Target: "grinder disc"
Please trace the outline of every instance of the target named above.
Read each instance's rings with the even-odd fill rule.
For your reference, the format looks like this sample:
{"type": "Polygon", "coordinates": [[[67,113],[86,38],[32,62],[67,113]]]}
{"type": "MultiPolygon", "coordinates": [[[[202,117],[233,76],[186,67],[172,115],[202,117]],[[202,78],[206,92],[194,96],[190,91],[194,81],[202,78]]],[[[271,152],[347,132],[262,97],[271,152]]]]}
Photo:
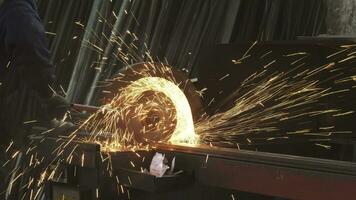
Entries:
{"type": "MultiPolygon", "coordinates": [[[[138,94],[136,94],[135,102],[131,102],[125,106],[125,117],[123,122],[118,122],[119,127],[133,133],[133,136],[138,143],[165,142],[169,140],[177,127],[177,109],[174,104],[174,100],[172,97],[168,97],[163,91],[156,90],[154,88],[150,90],[144,90],[138,94]]],[[[100,103],[104,105],[109,103],[118,96],[123,95],[127,88],[137,85],[148,77],[152,78],[165,79],[165,82],[176,84],[184,94],[188,101],[193,119],[197,119],[201,116],[202,108],[201,99],[194,86],[183,72],[161,63],[138,63],[126,67],[122,69],[111,79],[107,81],[108,84],[103,88],[100,100],[100,103]]],[[[153,82],[149,84],[161,84],[153,82]]]]}

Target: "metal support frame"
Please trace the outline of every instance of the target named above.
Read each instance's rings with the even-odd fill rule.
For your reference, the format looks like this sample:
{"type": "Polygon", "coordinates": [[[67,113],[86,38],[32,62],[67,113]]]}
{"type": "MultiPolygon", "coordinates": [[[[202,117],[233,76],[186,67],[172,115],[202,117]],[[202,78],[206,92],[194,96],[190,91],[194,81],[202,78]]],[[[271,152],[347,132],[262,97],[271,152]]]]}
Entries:
{"type": "MultiPolygon", "coordinates": [[[[269,153],[240,150],[205,146],[181,146],[162,144],[157,144],[157,146],[150,151],[141,152],[149,159],[156,152],[165,153],[168,160],[176,156],[176,169],[180,169],[194,176],[193,180],[196,184],[225,189],[253,193],[290,199],[311,199],[315,200],[334,199],[353,199],[356,195],[356,190],[354,190],[356,183],[356,163],[321,159],[269,153]]],[[[123,169],[135,170],[130,168],[130,160],[138,159],[134,152],[116,152],[111,154],[111,158],[113,162],[113,176],[119,176],[123,169]]],[[[98,145],[79,143],[76,142],[70,145],[78,145],[78,155],[81,152],[90,152],[86,156],[87,161],[84,167],[95,167],[94,161],[98,159],[98,145]]],[[[37,149],[44,154],[58,145],[58,139],[53,139],[47,138],[45,142],[37,149]]],[[[153,179],[146,174],[142,174],[142,177],[138,177],[136,180],[141,180],[147,177],[153,179]]],[[[79,157],[73,160],[74,164],[80,167],[79,161],[79,157]]],[[[127,187],[134,187],[135,181],[132,177],[132,181],[127,187]]],[[[139,172],[134,176],[140,176],[139,172]]],[[[99,171],[100,166],[97,166],[99,171]]]]}
{"type": "Polygon", "coordinates": [[[196,180],[201,184],[228,189],[256,193],[271,196],[281,197],[291,199],[312,199],[316,200],[333,199],[353,199],[356,195],[356,190],[354,190],[356,183],[356,163],[294,156],[277,154],[260,152],[244,151],[222,148],[200,147],[187,147],[167,145],[159,145],[156,150],[160,152],[164,152],[169,157],[175,156],[177,161],[176,166],[181,169],[190,169],[196,172],[196,180]]]}

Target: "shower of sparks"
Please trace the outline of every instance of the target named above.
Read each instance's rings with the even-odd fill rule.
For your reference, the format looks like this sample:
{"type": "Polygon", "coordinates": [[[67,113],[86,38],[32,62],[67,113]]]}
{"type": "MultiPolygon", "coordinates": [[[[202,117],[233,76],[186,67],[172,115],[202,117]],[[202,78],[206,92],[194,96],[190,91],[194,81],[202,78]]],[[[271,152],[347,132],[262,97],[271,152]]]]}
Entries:
{"type": "MultiPolygon", "coordinates": [[[[112,175],[112,160],[109,152],[116,151],[132,151],[141,159],[136,150],[149,150],[151,147],[136,140],[135,133],[147,134],[162,133],[162,142],[185,144],[205,143],[211,146],[215,144],[230,144],[239,149],[244,142],[239,140],[239,136],[245,136],[246,144],[253,144],[255,135],[267,133],[275,135],[264,138],[265,142],[279,139],[288,140],[293,136],[317,136],[313,140],[316,146],[327,149],[332,147],[324,143],[333,134],[351,134],[351,130],[341,130],[334,124],[324,124],[319,127],[304,127],[317,116],[340,117],[349,117],[354,115],[354,110],[344,110],[337,107],[326,108],[318,106],[327,98],[336,98],[340,95],[347,93],[354,92],[355,84],[348,88],[342,88],[344,83],[356,83],[356,75],[343,73],[344,66],[339,65],[355,61],[353,45],[341,46],[341,50],[326,57],[328,63],[318,67],[307,67],[303,61],[309,54],[305,52],[296,52],[283,55],[283,57],[291,59],[289,71],[277,72],[272,68],[279,62],[277,58],[270,59],[273,52],[269,51],[262,55],[253,55],[253,48],[256,48],[257,42],[253,43],[241,57],[231,61],[237,65],[257,56],[261,60],[267,60],[260,71],[253,74],[244,81],[230,97],[232,103],[228,109],[221,110],[210,116],[205,114],[194,123],[188,101],[175,79],[169,67],[162,68],[164,77],[155,76],[154,60],[146,43],[141,44],[146,48],[140,54],[137,45],[138,38],[132,30],[119,33],[113,31],[110,36],[101,34],[107,41],[110,47],[116,48],[112,54],[104,55],[107,49],[99,45],[100,37],[93,31],[87,30],[79,20],[76,24],[86,32],[90,32],[96,40],[92,41],[88,39],[82,41],[86,46],[99,54],[99,58],[92,66],[99,72],[105,71],[108,60],[115,59],[127,65],[140,62],[146,62],[147,69],[143,71],[138,71],[140,78],[129,83],[126,87],[118,89],[118,94],[79,125],[78,129],[74,131],[68,136],[59,137],[51,152],[46,152],[50,157],[45,157],[36,152],[40,145],[44,145],[45,138],[32,143],[24,153],[26,158],[22,167],[16,167],[8,174],[13,177],[8,187],[9,191],[15,184],[20,184],[21,198],[26,199],[39,199],[44,189],[44,185],[47,181],[58,180],[63,172],[59,165],[64,162],[84,166],[89,158],[84,152],[79,152],[80,145],[76,142],[96,143],[101,145],[100,157],[102,162],[107,164],[104,168],[112,175]],[[151,111],[164,113],[165,118],[161,119],[157,124],[142,125],[141,123],[151,111]],[[295,124],[293,129],[280,134],[280,124],[291,122],[296,119],[303,119],[302,123],[295,124]],[[326,74],[328,78],[324,80],[317,77],[326,74]],[[83,129],[90,133],[86,135],[80,134],[83,129]],[[335,84],[326,87],[325,82],[335,84]],[[148,93],[152,92],[148,99],[144,96],[148,93]]],[[[9,158],[2,166],[7,166],[9,162],[16,162],[21,155],[19,151],[13,149],[12,141],[6,149],[9,158]]],[[[119,178],[115,176],[118,193],[130,195],[129,191],[121,184],[119,178]]],[[[130,165],[134,168],[143,168],[136,162],[130,160],[130,165]]],[[[229,79],[233,75],[227,74],[218,81],[229,79]]],[[[40,135],[51,134],[52,129],[44,132],[40,135]]],[[[208,162],[209,156],[207,154],[204,162],[208,162]]],[[[104,19],[98,19],[104,23],[109,23],[104,19]]],[[[74,177],[78,168],[74,167],[74,177]]],[[[81,39],[78,35],[72,39],[81,39]]],[[[206,89],[197,92],[203,94],[206,89]]],[[[97,188],[96,197],[100,194],[97,188]]],[[[146,160],[143,155],[142,163],[146,160]]],[[[110,23],[108,27],[115,27],[110,23]]],[[[234,195],[230,197],[235,200],[234,195]]]]}
{"type": "MultiPolygon", "coordinates": [[[[318,116],[331,116],[336,117],[350,115],[355,111],[344,110],[337,108],[321,108],[317,105],[326,98],[335,96],[341,93],[350,92],[352,88],[336,90],[332,87],[323,87],[324,80],[319,80],[318,75],[327,74],[332,78],[326,81],[338,84],[355,80],[355,76],[343,76],[337,64],[354,60],[349,52],[353,50],[349,46],[342,50],[327,56],[328,59],[339,57],[319,67],[307,67],[302,61],[310,55],[306,52],[296,52],[287,54],[282,56],[291,59],[289,71],[282,72],[275,72],[272,66],[278,63],[276,59],[268,61],[260,72],[256,72],[246,79],[230,98],[234,102],[230,109],[220,112],[208,117],[204,116],[193,125],[191,115],[187,118],[179,114],[181,109],[183,113],[190,113],[189,105],[177,86],[173,91],[174,86],[170,84],[162,88],[161,85],[166,82],[175,84],[174,79],[168,76],[167,80],[155,77],[148,73],[146,77],[137,81],[128,87],[97,113],[89,120],[85,122],[93,133],[87,141],[96,141],[109,150],[121,149],[128,143],[134,141],[134,131],[118,128],[118,122],[131,123],[124,117],[129,115],[131,121],[133,117],[129,110],[146,90],[156,90],[164,93],[174,103],[169,105],[174,107],[177,120],[176,130],[168,141],[172,143],[195,143],[199,141],[206,144],[225,143],[231,144],[241,135],[255,135],[259,133],[271,133],[280,131],[279,125],[300,118],[311,119],[318,116]],[[105,141],[96,139],[100,136],[109,134],[109,139],[105,141]],[[182,118],[186,119],[184,123],[179,123],[182,118]],[[176,141],[177,132],[181,133],[176,141]],[[346,52],[346,58],[341,55],[346,52]],[[179,98],[173,97],[178,94],[179,98]],[[105,112],[106,114],[99,114],[105,112]]],[[[112,57],[126,64],[133,61],[139,62],[146,59],[136,52],[137,46],[125,43],[122,35],[116,35],[112,34],[108,42],[118,46],[117,53],[112,55],[112,57]],[[122,51],[122,47],[126,47],[126,52],[122,51]]],[[[339,131],[333,126],[325,132],[321,126],[318,132],[311,128],[300,128],[296,125],[294,130],[287,131],[285,135],[265,138],[265,142],[277,139],[289,139],[291,135],[309,135],[328,136],[339,133],[350,133],[350,131],[339,131]]],[[[253,49],[258,42],[254,42],[240,58],[231,61],[235,64],[240,64],[251,57],[253,49]]],[[[164,98],[156,98],[149,103],[165,107],[170,102],[164,102],[164,98]]],[[[138,105],[134,110],[138,118],[145,116],[148,112],[138,105]]],[[[84,41],[98,53],[103,55],[104,49],[89,41],[84,41]]],[[[134,42],[138,40],[137,36],[131,31],[126,31],[125,36],[131,36],[134,42]]],[[[145,58],[154,63],[150,53],[148,49],[145,53],[145,58]]],[[[245,138],[249,145],[253,143],[253,137],[245,138]]],[[[273,52],[269,51],[259,58],[263,59],[273,52]]],[[[219,81],[229,78],[230,74],[225,74],[219,81]]],[[[206,88],[197,92],[202,94],[206,88]]],[[[107,60],[107,57],[102,57],[101,60],[107,60]]],[[[209,105],[215,101],[213,97],[209,105]]],[[[162,132],[167,131],[163,127],[162,132]]],[[[139,131],[148,131],[144,129],[139,131]]]]}
{"type": "MultiPolygon", "coordinates": [[[[300,62],[307,57],[303,56],[295,61],[291,60],[291,66],[288,71],[282,72],[274,72],[273,68],[256,72],[242,82],[241,87],[236,90],[229,98],[232,103],[229,109],[218,112],[211,116],[202,119],[195,123],[195,130],[205,144],[211,142],[223,144],[224,143],[231,145],[239,141],[239,136],[245,135],[256,136],[261,133],[265,134],[278,133],[278,137],[271,137],[265,138],[265,141],[270,141],[276,139],[287,139],[292,135],[311,135],[325,137],[340,133],[352,133],[352,131],[338,130],[333,126],[328,127],[326,132],[325,127],[321,127],[316,130],[313,127],[301,130],[298,130],[300,122],[293,127],[296,131],[289,131],[284,136],[280,134],[281,130],[279,127],[288,122],[298,119],[305,122],[312,121],[321,116],[326,117],[337,117],[355,114],[353,110],[344,110],[334,105],[334,107],[329,107],[321,106],[328,99],[338,99],[338,95],[351,92],[353,86],[348,85],[349,88],[342,88],[336,83],[350,82],[354,81],[354,76],[343,72],[338,72],[345,66],[338,66],[338,63],[349,61],[354,58],[347,57],[346,59],[342,56],[336,60],[331,60],[327,63],[318,67],[303,67],[305,63],[295,66],[296,62],[300,62]],[[327,77],[324,81],[320,76],[327,77]]],[[[352,49],[344,49],[327,57],[329,58],[347,52],[352,51],[352,49]]],[[[284,57],[291,57],[303,55],[308,55],[304,52],[295,52],[284,57]]],[[[254,143],[252,138],[245,138],[248,144],[254,143]]],[[[246,58],[246,53],[251,51],[251,47],[255,46],[255,42],[247,51],[242,58],[246,58]]],[[[275,63],[275,59],[264,66],[269,66],[275,63]]],[[[235,60],[231,60],[235,64],[240,64],[235,60]]]]}
{"type": "Polygon", "coordinates": [[[157,133],[169,136],[161,138],[162,141],[168,141],[174,143],[185,143],[194,144],[198,142],[199,137],[195,134],[192,113],[188,101],[179,86],[174,82],[174,78],[169,67],[165,67],[159,70],[165,74],[167,78],[155,77],[151,76],[153,70],[157,70],[154,63],[145,63],[146,70],[137,73],[141,73],[142,78],[133,81],[125,88],[118,89],[118,94],[107,104],[101,107],[99,111],[95,113],[83,124],[86,130],[88,130],[93,134],[86,138],[88,142],[99,142],[102,148],[111,151],[115,151],[130,148],[140,144],[135,139],[135,133],[142,132],[142,136],[155,137],[148,135],[157,133]],[[155,124],[145,124],[146,118],[152,112],[161,113],[161,119],[155,124]],[[146,92],[150,92],[149,99],[145,99],[146,92]],[[106,137],[106,140],[100,140],[100,137],[106,137]]]}

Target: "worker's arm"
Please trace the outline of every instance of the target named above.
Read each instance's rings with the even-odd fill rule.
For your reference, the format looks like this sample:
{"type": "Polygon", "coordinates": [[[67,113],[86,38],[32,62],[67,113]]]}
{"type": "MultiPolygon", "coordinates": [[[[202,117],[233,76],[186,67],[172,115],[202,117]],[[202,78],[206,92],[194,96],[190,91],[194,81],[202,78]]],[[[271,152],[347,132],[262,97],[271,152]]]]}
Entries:
{"type": "Polygon", "coordinates": [[[11,59],[9,67],[14,67],[21,79],[32,88],[39,93],[42,98],[49,98],[52,94],[49,85],[51,85],[54,79],[54,67],[50,60],[50,53],[48,49],[48,44],[44,28],[37,14],[36,10],[26,3],[26,1],[21,1],[24,3],[18,3],[14,4],[14,8],[8,13],[6,20],[7,24],[5,42],[6,48],[8,48],[7,52],[11,52],[11,59]]]}
{"type": "Polygon", "coordinates": [[[54,95],[49,86],[51,85],[54,80],[54,67],[51,61],[45,30],[35,8],[34,2],[31,0],[14,0],[7,5],[9,9],[6,18],[6,31],[5,44],[7,51],[11,53],[11,57],[9,67],[13,67],[17,75],[16,77],[23,79],[23,82],[27,84],[38,93],[41,98],[42,108],[42,120],[50,120],[54,118],[62,118],[69,106],[66,100],[62,96],[54,95]]]}

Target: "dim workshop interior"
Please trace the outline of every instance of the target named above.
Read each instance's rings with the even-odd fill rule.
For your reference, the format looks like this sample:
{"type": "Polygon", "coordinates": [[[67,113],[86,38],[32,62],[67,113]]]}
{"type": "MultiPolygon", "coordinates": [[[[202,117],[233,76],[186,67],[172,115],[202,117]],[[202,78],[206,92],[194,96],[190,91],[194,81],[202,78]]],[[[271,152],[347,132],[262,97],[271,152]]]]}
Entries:
{"type": "Polygon", "coordinates": [[[356,28],[356,0],[0,0],[0,199],[11,200],[176,200],[285,200],[289,199],[308,200],[325,200],[356,199],[356,28]]]}

